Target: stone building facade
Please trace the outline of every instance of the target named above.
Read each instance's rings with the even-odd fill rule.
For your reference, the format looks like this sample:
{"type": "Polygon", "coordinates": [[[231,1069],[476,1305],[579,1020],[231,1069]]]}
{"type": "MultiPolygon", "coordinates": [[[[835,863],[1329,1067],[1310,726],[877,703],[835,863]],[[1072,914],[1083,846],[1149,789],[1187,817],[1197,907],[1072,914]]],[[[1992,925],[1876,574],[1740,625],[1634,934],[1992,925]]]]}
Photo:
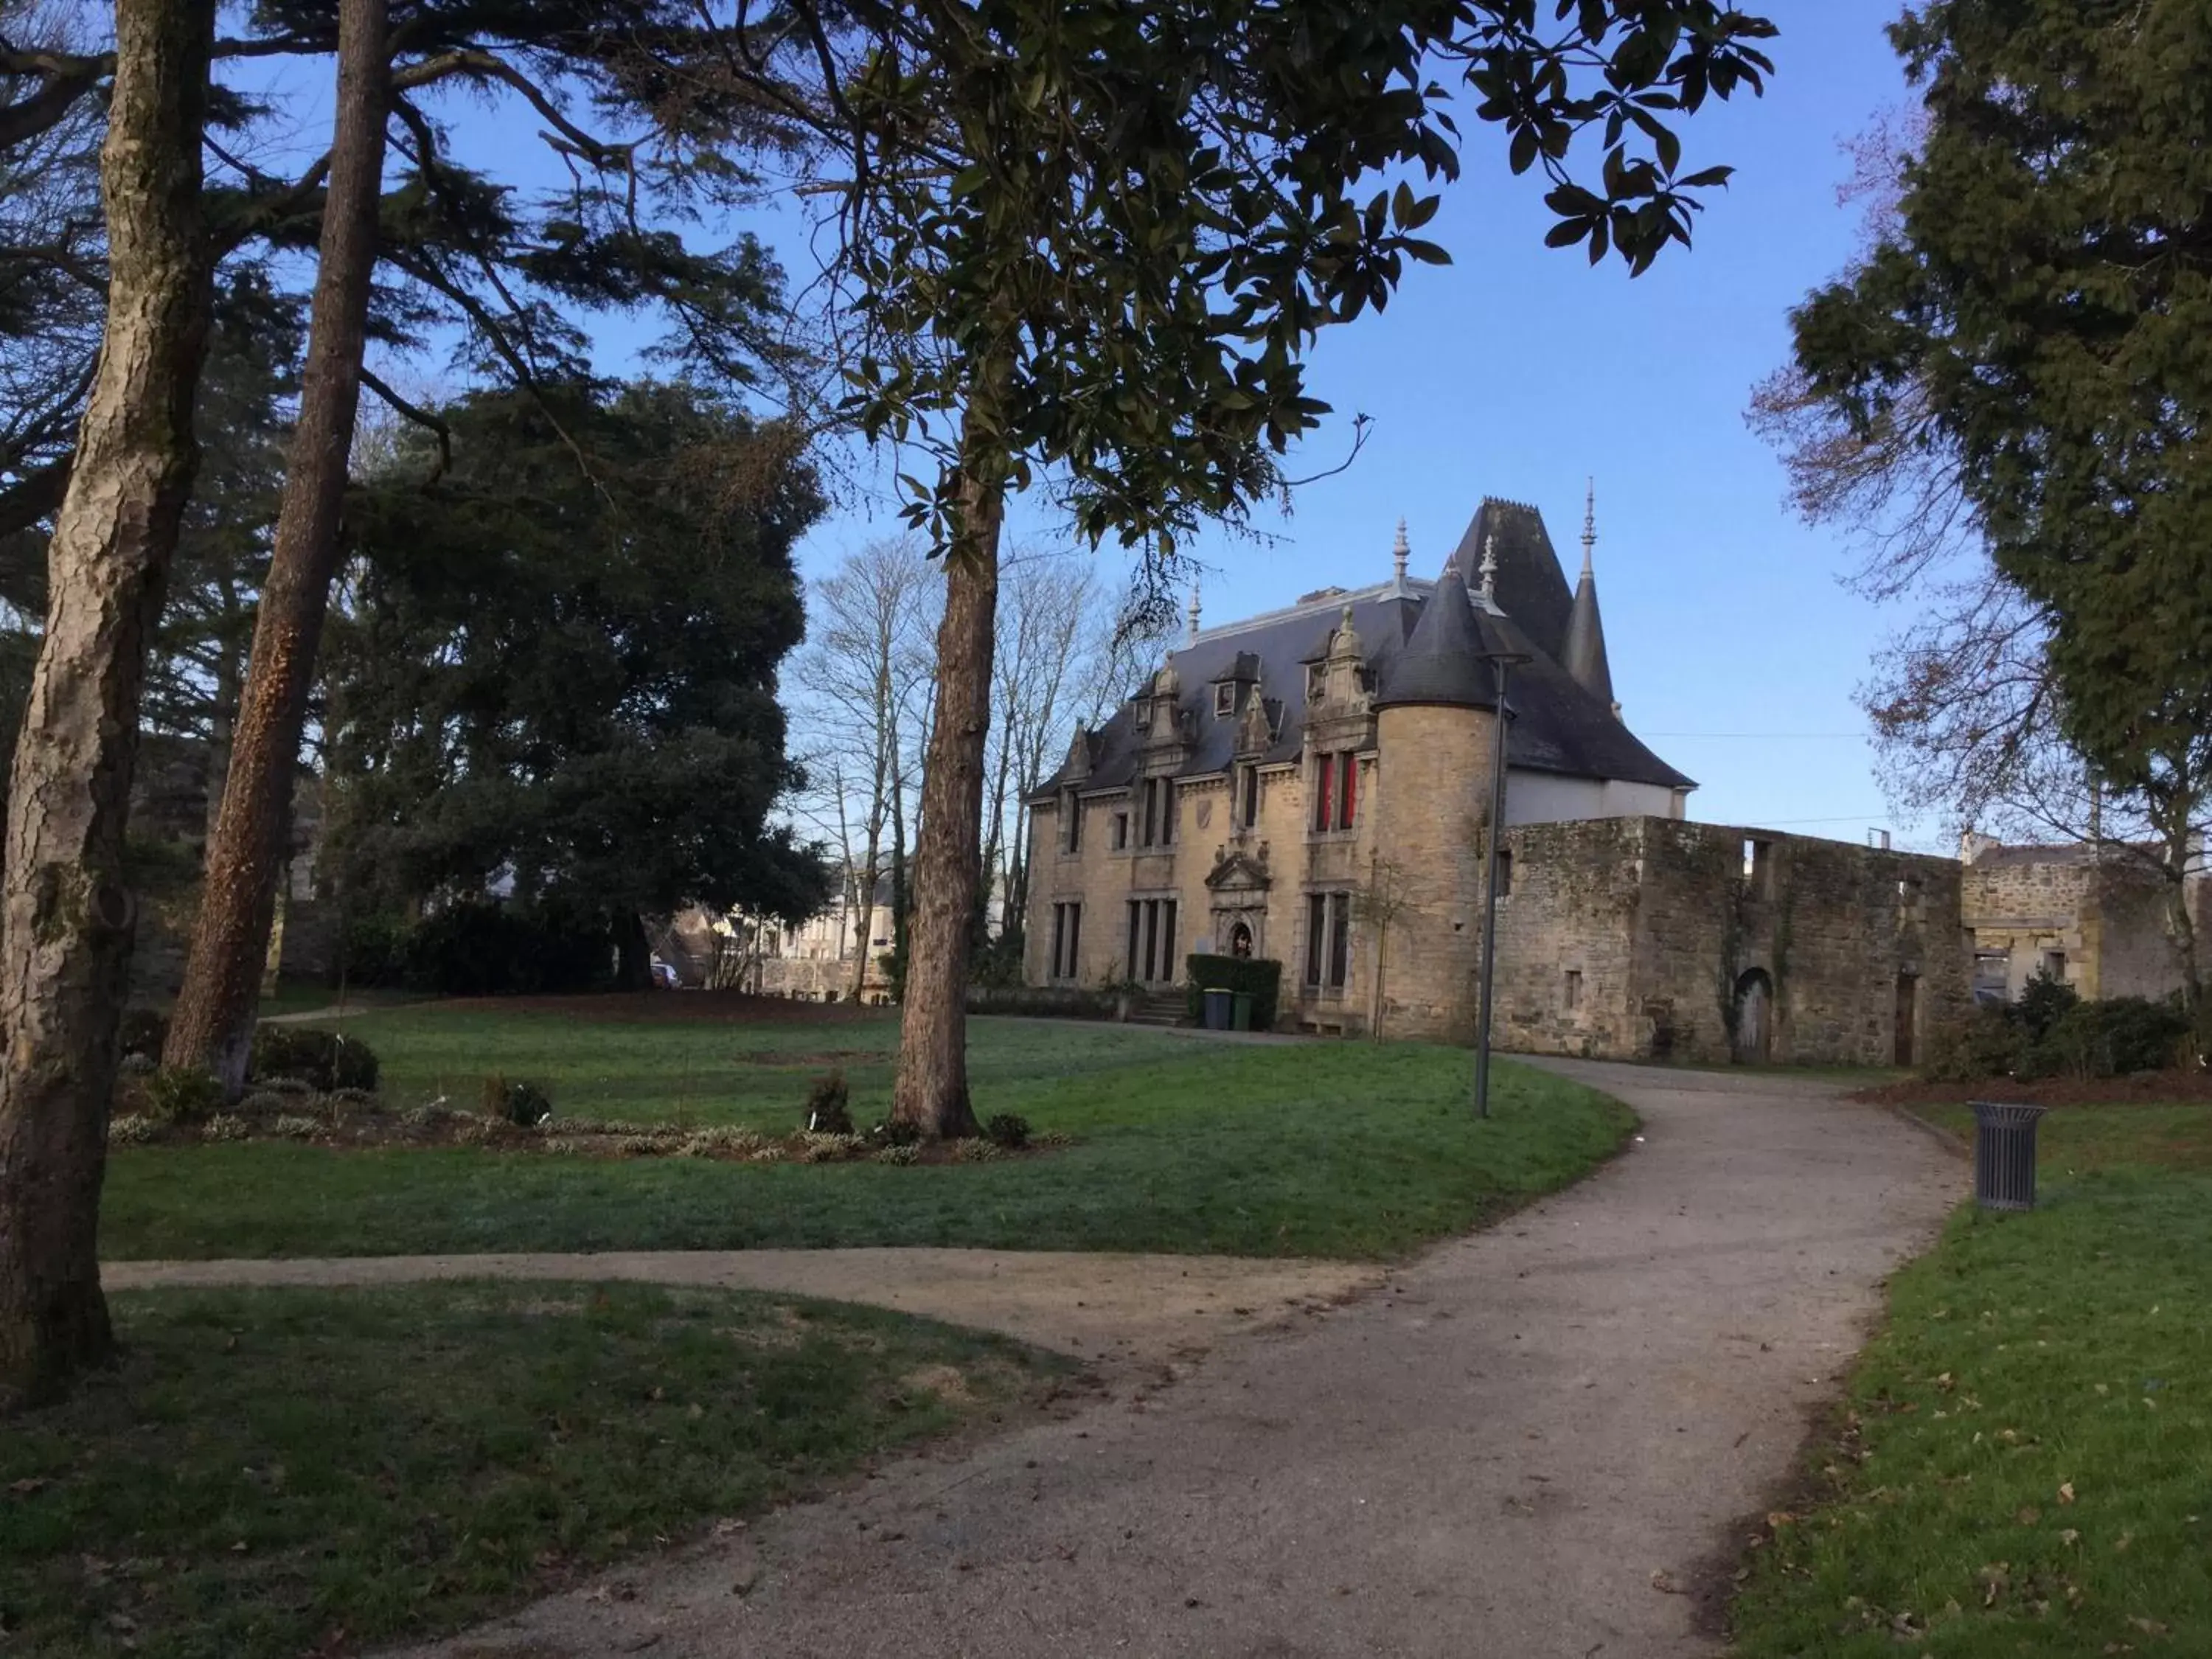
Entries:
{"type": "Polygon", "coordinates": [[[1474,1027],[1499,694],[1495,659],[1509,657],[1497,1017],[1504,1045],[1547,1053],[1888,1063],[1966,994],[1955,865],[1852,846],[1686,823],[1690,781],[1632,736],[1614,702],[1585,527],[1583,571],[1571,592],[1535,509],[1486,500],[1437,581],[1410,579],[1402,526],[1393,580],[1368,589],[1310,593],[1291,608],[1193,635],[1099,730],[1077,732],[1062,768],[1034,797],[1026,975],[1031,984],[1176,983],[1192,951],[1271,957],[1283,963],[1282,1024],[1298,1030],[1467,1039],[1474,1027]]]}
{"type": "MultiPolygon", "coordinates": [[[[2179,988],[2182,975],[2167,927],[2168,885],[2152,864],[2127,847],[2110,845],[2006,846],[1971,836],[1962,844],[1962,921],[1969,934],[1975,996],[1989,1002],[2014,1000],[2039,971],[2070,985],[2085,999],[2130,996],[2160,997],[2179,988]]],[[[2212,921],[2212,885],[2201,872],[2185,884],[2198,939],[2212,921]]]]}

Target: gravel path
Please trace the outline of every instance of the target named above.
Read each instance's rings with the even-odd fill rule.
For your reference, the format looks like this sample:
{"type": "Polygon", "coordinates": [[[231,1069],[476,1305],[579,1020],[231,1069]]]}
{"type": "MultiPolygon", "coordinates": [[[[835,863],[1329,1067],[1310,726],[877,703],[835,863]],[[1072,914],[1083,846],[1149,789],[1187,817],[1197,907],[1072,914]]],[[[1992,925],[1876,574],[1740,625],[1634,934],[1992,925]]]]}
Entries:
{"type": "Polygon", "coordinates": [[[1883,1274],[1924,1241],[1966,1182],[1962,1166],[1929,1136],[1807,1080],[1562,1063],[1556,1069],[1613,1091],[1644,1115],[1646,1138],[1595,1178],[1491,1231],[1444,1245],[1391,1276],[1381,1293],[1234,1346],[1164,1391],[1123,1384],[1085,1413],[941,1458],[903,1461],[857,1487],[426,1650],[419,1659],[560,1659],[628,1653],[773,1659],[1129,1654],[1275,1659],[1366,1655],[1546,1659],[1668,1659],[1717,1652],[1710,1598],[1741,1544],[1735,1522],[1763,1508],[1874,1313],[1883,1274]]]}

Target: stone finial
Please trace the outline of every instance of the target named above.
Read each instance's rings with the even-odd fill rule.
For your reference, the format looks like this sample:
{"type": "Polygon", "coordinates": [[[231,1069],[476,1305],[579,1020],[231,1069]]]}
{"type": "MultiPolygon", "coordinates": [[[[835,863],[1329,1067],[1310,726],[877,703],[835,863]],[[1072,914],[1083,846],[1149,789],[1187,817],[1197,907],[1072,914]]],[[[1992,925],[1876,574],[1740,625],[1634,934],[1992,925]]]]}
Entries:
{"type": "Polygon", "coordinates": [[[1480,593],[1485,607],[1495,611],[1495,584],[1498,568],[1494,532],[1486,536],[1482,559],[1480,569],[1480,593]]]}
{"type": "Polygon", "coordinates": [[[1398,521],[1394,542],[1393,551],[1395,585],[1402,588],[1407,582],[1410,552],[1406,519],[1401,516],[1398,521]]]}
{"type": "Polygon", "coordinates": [[[1594,477],[1586,481],[1586,506],[1584,523],[1581,539],[1583,550],[1582,577],[1588,579],[1593,574],[1592,554],[1595,540],[1594,503],[1594,477]]]}
{"type": "Polygon", "coordinates": [[[1188,609],[1188,635],[1194,642],[1199,636],[1201,611],[1200,579],[1194,574],[1188,609]]]}

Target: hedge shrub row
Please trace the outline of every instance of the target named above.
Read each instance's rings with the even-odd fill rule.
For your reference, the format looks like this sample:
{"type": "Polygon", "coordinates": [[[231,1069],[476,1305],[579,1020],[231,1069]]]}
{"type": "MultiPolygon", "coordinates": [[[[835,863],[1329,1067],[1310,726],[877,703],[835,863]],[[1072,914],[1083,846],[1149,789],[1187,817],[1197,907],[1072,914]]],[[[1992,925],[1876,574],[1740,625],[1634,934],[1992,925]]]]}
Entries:
{"type": "Polygon", "coordinates": [[[388,915],[356,919],[347,930],[347,971],[353,982],[453,995],[567,993],[605,988],[612,979],[612,945],[607,931],[519,905],[478,903],[450,906],[414,923],[388,915]]]}
{"type": "Polygon", "coordinates": [[[2134,996],[2083,1002],[2070,988],[2039,975],[2017,1004],[1978,1007],[1965,1024],[1934,1049],[1923,1074],[1937,1080],[1967,1081],[2007,1077],[2027,1080],[2050,1077],[2104,1078],[2165,1068],[2179,1062],[2190,1025],[2176,999],[2154,1000],[2134,996]]]}
{"type": "Polygon", "coordinates": [[[1249,994],[1254,997],[1252,1029],[1263,1030],[1273,1028],[1279,999],[1282,964],[1278,960],[1194,953],[1186,958],[1188,1009],[1193,1024],[1203,1023],[1203,992],[1214,988],[1249,994]]]}

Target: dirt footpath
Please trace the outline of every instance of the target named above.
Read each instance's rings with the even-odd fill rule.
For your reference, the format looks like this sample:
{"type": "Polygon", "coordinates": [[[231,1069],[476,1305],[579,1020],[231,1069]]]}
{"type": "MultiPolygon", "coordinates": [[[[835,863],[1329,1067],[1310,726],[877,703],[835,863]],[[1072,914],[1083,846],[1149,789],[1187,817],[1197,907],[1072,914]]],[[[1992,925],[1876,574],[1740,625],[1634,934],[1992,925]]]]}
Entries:
{"type": "Polygon", "coordinates": [[[1735,1528],[1788,1476],[1805,1426],[1876,1312],[1882,1275],[1926,1240],[1966,1180],[1964,1164],[1886,1111],[1804,1081],[1564,1063],[1558,1069],[1616,1092],[1645,1115],[1646,1138],[1593,1179],[1490,1232],[1442,1246],[1391,1277],[1382,1292],[1228,1348],[1164,1392],[1122,1387],[1100,1405],[945,1460],[906,1460],[858,1487],[416,1653],[427,1659],[557,1659],[616,1654],[837,1659],[1131,1655],[1285,1659],[1361,1655],[1512,1659],[1685,1659],[1720,1650],[1699,1588],[1721,1581],[1741,1542],[1735,1528]]]}
{"type": "Polygon", "coordinates": [[[365,1285],[488,1277],[548,1279],[621,1280],[752,1288],[876,1305],[1002,1334],[1100,1364],[1109,1377],[1129,1367],[1146,1370],[1194,1357],[1224,1339],[1329,1307],[1382,1281],[1382,1269],[1362,1264],[1203,1256],[1001,1252],[952,1249],[851,1249],[514,1255],[111,1263],[102,1266],[102,1284],[111,1291],[175,1285],[365,1285]]]}

